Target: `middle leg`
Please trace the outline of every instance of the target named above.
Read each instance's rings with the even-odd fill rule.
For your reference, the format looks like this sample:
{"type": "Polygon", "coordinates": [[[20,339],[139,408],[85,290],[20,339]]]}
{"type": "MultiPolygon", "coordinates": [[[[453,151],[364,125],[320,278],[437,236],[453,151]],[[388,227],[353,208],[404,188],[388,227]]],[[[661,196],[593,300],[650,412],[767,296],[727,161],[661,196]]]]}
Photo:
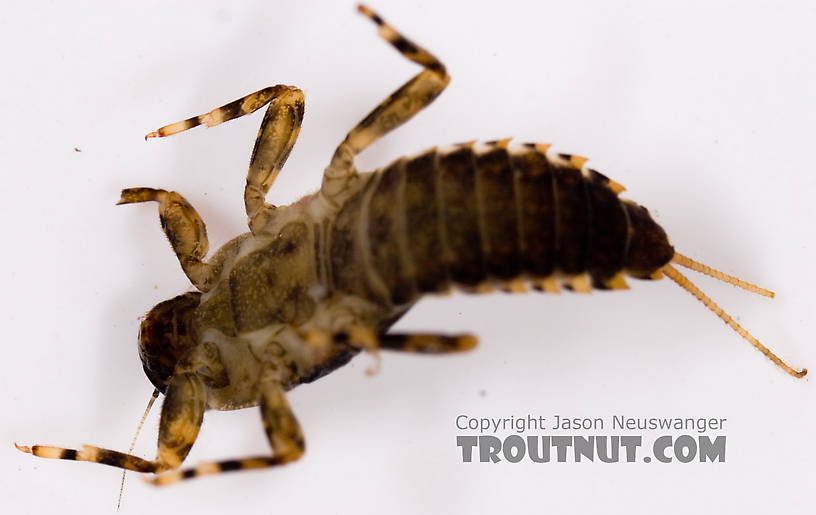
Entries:
{"type": "Polygon", "coordinates": [[[169,136],[203,124],[209,127],[249,114],[269,104],[260,127],[251,158],[244,195],[245,208],[249,219],[249,226],[254,235],[262,231],[274,210],[274,206],[265,202],[265,196],[287,159],[296,141],[303,119],[305,103],[303,92],[294,86],[277,85],[262,89],[204,114],[165,126],[148,134],[145,138],[169,136]]]}

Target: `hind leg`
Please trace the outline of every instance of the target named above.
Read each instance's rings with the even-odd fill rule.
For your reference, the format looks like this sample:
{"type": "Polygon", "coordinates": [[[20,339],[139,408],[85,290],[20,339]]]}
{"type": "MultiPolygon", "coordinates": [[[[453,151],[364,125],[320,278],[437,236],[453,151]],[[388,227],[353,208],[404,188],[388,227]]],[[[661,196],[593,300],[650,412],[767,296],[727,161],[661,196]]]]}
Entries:
{"type": "Polygon", "coordinates": [[[406,58],[424,67],[422,71],[389,96],[353,128],[337,148],[331,161],[324,174],[321,189],[322,196],[330,205],[335,206],[342,202],[343,194],[358,174],[353,162],[353,157],[385,134],[404,123],[433,101],[449,83],[450,79],[443,64],[429,52],[404,37],[374,12],[361,5],[357,9],[379,26],[378,34],[395,48],[406,58]]]}
{"type": "Polygon", "coordinates": [[[365,371],[371,376],[379,370],[379,353],[380,349],[426,354],[444,354],[471,350],[477,345],[478,341],[476,337],[470,334],[458,334],[448,335],[436,333],[396,333],[378,334],[373,330],[360,325],[350,327],[345,331],[334,332],[318,329],[307,330],[300,335],[304,341],[317,348],[323,348],[339,344],[349,345],[373,354],[377,360],[375,367],[365,371]]]}

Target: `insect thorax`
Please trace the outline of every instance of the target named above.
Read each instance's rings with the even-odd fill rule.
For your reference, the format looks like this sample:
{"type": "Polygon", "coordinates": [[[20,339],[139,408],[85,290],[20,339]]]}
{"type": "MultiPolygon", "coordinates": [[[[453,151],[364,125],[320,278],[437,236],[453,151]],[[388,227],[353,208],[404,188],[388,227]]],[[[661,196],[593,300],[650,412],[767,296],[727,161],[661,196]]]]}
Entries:
{"type": "Polygon", "coordinates": [[[140,330],[140,354],[146,374],[159,390],[164,391],[171,376],[184,372],[193,372],[202,378],[207,386],[210,408],[231,409],[256,404],[258,383],[267,380],[289,387],[313,380],[348,362],[358,351],[343,343],[315,347],[303,341],[301,334],[313,327],[341,328],[359,319],[360,323],[377,323],[388,318],[392,310],[340,292],[331,293],[320,277],[319,228],[321,221],[313,221],[309,199],[280,209],[280,218],[270,220],[269,235],[242,235],[222,247],[209,261],[219,269],[219,280],[212,289],[204,293],[190,292],[158,304],[145,317],[140,330]]]}

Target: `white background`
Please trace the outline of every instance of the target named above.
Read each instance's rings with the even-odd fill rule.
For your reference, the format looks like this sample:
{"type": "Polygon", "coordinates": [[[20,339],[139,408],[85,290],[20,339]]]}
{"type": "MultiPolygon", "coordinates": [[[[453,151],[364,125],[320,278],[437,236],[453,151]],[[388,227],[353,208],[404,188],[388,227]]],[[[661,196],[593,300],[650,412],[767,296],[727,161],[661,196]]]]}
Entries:
{"type": "MultiPolygon", "coordinates": [[[[2,399],[5,413],[0,434],[0,498],[6,513],[112,513],[120,472],[104,466],[37,459],[14,451],[12,442],[76,446],[85,443],[125,450],[152,389],[135,354],[139,315],[189,286],[158,225],[155,204],[114,207],[123,186],[167,187],[182,192],[205,218],[213,249],[245,229],[242,195],[247,160],[262,114],[148,143],[143,134],[274,83],[297,84],[307,95],[306,117],[297,146],[268,198],[286,204],[316,188],[333,148],[362,116],[418,70],[376,37],[374,25],[356,14],[351,2],[141,2],[138,9],[104,2],[5,2],[0,19],[3,77],[0,83],[2,200],[2,399]]],[[[302,461],[277,470],[224,475],[157,490],[130,474],[121,513],[181,510],[190,513],[484,513],[529,511],[635,513],[807,513],[814,506],[814,380],[789,378],[672,282],[632,282],[632,291],[588,294],[460,297],[424,300],[399,325],[404,330],[475,331],[482,341],[472,355],[426,357],[386,354],[380,375],[367,378],[368,356],[289,395],[308,440],[302,461]],[[577,463],[463,464],[456,440],[455,416],[506,416],[531,414],[546,416],[726,417],[727,463],[577,463]]],[[[433,145],[514,136],[520,141],[553,142],[561,151],[590,156],[595,167],[628,187],[625,196],[649,207],[681,252],[778,292],[776,300],[765,299],[692,274],[702,288],[791,364],[816,368],[812,293],[816,290],[814,220],[816,128],[816,9],[811,1],[582,2],[505,0],[501,2],[378,1],[371,7],[445,62],[454,80],[434,105],[360,156],[365,170],[433,145]]],[[[208,415],[188,463],[264,453],[267,447],[256,408],[208,415]]],[[[159,410],[157,404],[140,438],[137,454],[153,456],[159,410]]],[[[647,445],[660,433],[644,432],[647,445]]]]}

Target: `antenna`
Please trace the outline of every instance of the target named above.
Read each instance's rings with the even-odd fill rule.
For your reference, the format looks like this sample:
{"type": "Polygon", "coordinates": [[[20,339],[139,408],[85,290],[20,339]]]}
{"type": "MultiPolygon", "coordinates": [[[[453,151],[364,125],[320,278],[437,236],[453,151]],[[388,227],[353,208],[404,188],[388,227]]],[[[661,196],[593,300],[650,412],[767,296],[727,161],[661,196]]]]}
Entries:
{"type": "MultiPolygon", "coordinates": [[[[128,454],[132,454],[139,434],[153,404],[158,397],[160,392],[155,388],[143,414],[133,438],[128,451],[128,454]]],[[[122,476],[116,510],[118,511],[120,507],[122,498],[125,479],[127,469],[123,469],[122,476]]]]}

